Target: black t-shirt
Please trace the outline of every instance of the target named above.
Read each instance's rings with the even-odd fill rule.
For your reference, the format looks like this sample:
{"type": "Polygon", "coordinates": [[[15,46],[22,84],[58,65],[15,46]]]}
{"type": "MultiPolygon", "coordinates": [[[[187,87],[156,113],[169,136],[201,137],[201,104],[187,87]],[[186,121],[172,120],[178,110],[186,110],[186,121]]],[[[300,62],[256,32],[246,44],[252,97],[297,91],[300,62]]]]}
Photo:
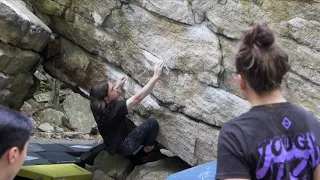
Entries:
{"type": "Polygon", "coordinates": [[[270,180],[285,179],[312,179],[314,170],[320,162],[320,122],[310,113],[298,106],[288,102],[269,105],[265,105],[253,107],[250,111],[226,123],[223,127],[220,133],[218,143],[218,161],[216,179],[236,178],[253,179],[266,179],[270,180]]]}
{"type": "Polygon", "coordinates": [[[110,118],[101,120],[102,121],[97,122],[99,131],[104,140],[107,150],[109,154],[114,155],[117,151],[118,148],[121,143],[127,136],[129,132],[127,125],[125,116],[129,113],[128,112],[126,104],[126,100],[122,100],[124,101],[116,101],[110,118]]]}

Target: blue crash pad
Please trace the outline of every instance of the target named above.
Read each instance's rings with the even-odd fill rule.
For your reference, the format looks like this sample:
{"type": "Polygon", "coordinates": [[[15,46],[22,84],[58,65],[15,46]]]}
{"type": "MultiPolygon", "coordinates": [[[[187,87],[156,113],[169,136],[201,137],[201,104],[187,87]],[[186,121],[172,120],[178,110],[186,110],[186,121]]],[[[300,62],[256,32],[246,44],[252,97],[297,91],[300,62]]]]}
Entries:
{"type": "Polygon", "coordinates": [[[214,162],[211,162],[197,166],[181,171],[171,175],[166,179],[169,180],[214,180],[216,175],[217,161],[212,161],[214,162]]]}

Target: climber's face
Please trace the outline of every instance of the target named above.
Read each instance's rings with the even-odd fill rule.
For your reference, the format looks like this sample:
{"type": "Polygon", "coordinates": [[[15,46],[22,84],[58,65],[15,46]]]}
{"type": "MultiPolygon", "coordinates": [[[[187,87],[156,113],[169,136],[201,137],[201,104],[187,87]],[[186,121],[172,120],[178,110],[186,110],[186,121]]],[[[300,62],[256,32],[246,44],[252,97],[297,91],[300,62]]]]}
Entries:
{"type": "Polygon", "coordinates": [[[115,88],[113,84],[109,82],[108,89],[108,94],[105,98],[106,102],[108,103],[116,101],[119,97],[119,93],[118,88],[115,88]]]}

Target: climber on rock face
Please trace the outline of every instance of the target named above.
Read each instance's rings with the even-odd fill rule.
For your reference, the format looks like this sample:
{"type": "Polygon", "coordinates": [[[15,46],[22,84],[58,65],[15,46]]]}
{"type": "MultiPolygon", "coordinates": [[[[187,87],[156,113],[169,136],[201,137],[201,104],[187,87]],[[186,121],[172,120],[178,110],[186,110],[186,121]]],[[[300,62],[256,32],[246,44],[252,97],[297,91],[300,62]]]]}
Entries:
{"type": "Polygon", "coordinates": [[[126,100],[118,100],[119,96],[118,88],[124,84],[127,78],[123,78],[114,85],[106,80],[97,83],[90,89],[91,110],[97,123],[99,131],[104,140],[107,150],[111,155],[118,154],[125,156],[137,153],[141,145],[144,146],[144,152],[147,153],[153,150],[156,144],[156,138],[159,130],[159,126],[157,120],[153,118],[149,118],[143,122],[140,126],[136,127],[133,131],[129,133],[125,117],[129,110],[137,105],[150,93],[161,76],[164,63],[162,62],[154,65],[154,75],[144,87],[138,93],[126,100]]]}
{"type": "Polygon", "coordinates": [[[239,180],[250,179],[320,179],[320,123],[316,117],[299,106],[289,102],[281,95],[280,87],[284,76],[290,69],[288,55],[280,46],[276,44],[274,34],[265,22],[260,22],[244,34],[240,41],[239,47],[236,54],[235,63],[237,73],[236,80],[242,94],[251,103],[252,108],[247,112],[224,124],[220,132],[218,143],[218,155],[216,179],[235,179],[239,180]]]}

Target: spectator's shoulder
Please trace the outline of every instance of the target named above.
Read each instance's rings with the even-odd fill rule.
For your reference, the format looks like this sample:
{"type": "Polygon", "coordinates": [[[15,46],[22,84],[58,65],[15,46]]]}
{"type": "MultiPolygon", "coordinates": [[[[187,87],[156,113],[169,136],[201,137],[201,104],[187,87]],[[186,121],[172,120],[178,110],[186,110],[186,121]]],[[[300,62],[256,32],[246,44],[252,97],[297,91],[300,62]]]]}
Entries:
{"type": "Polygon", "coordinates": [[[255,123],[257,122],[257,118],[259,118],[256,114],[249,111],[241,115],[230,120],[222,125],[222,127],[221,132],[226,133],[236,134],[241,133],[245,133],[246,129],[248,129],[248,127],[250,127],[255,123]]]}

